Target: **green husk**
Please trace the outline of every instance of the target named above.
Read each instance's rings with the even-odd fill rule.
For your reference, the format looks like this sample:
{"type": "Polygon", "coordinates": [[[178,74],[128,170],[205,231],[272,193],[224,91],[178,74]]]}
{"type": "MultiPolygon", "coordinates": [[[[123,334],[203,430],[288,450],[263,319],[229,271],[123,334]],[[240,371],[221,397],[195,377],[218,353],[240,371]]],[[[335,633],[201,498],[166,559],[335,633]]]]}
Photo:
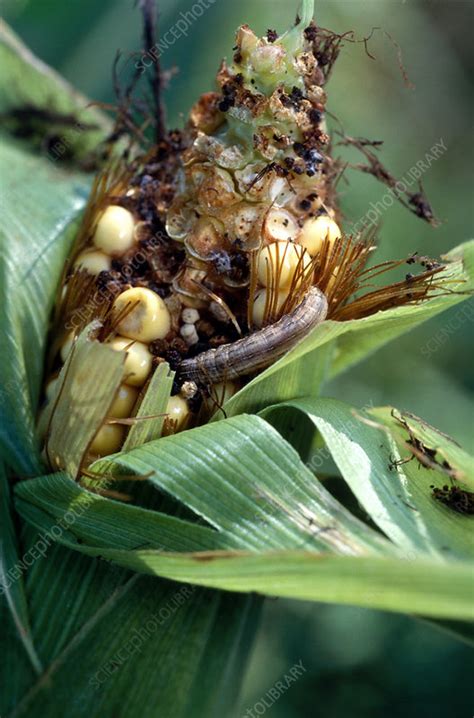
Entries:
{"type": "Polygon", "coordinates": [[[138,421],[132,425],[123,446],[122,451],[127,451],[160,437],[173,382],[174,373],[170,371],[168,363],[162,363],[156,369],[149,384],[136,416],[138,421]]]}
{"type": "Polygon", "coordinates": [[[67,360],[60,373],[60,381],[56,397],[51,401],[48,407],[46,446],[48,462],[58,470],[66,470],[72,478],[78,476],[89,446],[106,417],[123,377],[125,353],[116,351],[107,345],[91,339],[91,334],[97,327],[93,322],[79,335],[67,360]]]}

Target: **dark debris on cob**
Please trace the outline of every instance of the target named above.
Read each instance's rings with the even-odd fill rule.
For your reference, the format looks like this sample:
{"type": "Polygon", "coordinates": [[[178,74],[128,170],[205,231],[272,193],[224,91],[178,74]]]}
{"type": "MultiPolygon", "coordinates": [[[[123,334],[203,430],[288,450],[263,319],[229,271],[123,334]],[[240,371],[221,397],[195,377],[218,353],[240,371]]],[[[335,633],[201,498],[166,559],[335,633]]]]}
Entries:
{"type": "Polygon", "coordinates": [[[112,162],[96,179],[61,288],[52,331],[45,386],[45,407],[41,421],[46,457],[52,468],[64,468],[64,459],[50,454],[49,437],[78,336],[93,322],[90,337],[123,354],[123,372],[95,436],[87,442],[76,472],[79,476],[94,459],[120,450],[159,365],[168,365],[171,390],[155,438],[204,422],[250,377],[215,383],[186,381],[179,373],[183,362],[264,330],[297,309],[312,286],[318,287],[327,299],[327,318],[338,320],[359,318],[390,307],[423,300],[430,293],[439,265],[425,261],[421,274],[375,290],[371,279],[402,261],[365,269],[373,247],[373,232],[362,236],[343,236],[335,186],[342,165],[331,155],[331,142],[326,125],[326,82],[344,38],[319,28],[312,20],[312,3],[306,2],[294,28],[280,37],[272,30],[259,39],[246,24],[239,28],[231,64],[222,63],[217,75],[217,90],[203,95],[193,106],[185,130],[162,133],[152,147],[112,162]]]}

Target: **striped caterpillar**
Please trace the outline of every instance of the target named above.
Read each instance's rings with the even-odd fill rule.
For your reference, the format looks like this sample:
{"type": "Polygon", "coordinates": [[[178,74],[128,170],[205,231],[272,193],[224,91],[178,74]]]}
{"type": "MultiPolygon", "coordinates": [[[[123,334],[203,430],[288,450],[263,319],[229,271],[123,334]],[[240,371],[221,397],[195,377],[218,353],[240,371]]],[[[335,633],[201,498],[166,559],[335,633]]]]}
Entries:
{"type": "Polygon", "coordinates": [[[280,358],[312,329],[326,319],[328,309],[327,298],[317,287],[312,287],[303,300],[294,310],[273,324],[235,342],[202,353],[194,358],[184,360],[179,367],[179,376],[181,380],[193,381],[200,385],[212,384],[245,376],[265,368],[280,358]]]}

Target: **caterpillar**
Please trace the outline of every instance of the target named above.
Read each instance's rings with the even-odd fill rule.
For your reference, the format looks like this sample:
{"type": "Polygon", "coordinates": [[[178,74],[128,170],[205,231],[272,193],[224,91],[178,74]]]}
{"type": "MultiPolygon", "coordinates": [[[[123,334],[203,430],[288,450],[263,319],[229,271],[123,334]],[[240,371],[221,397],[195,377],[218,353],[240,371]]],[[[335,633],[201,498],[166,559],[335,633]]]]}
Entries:
{"type": "Polygon", "coordinates": [[[327,315],[328,305],[326,297],[317,287],[312,287],[300,304],[291,312],[274,323],[239,340],[202,353],[195,358],[183,360],[177,374],[182,381],[193,381],[200,385],[213,384],[242,377],[264,369],[280,358],[317,325],[324,321],[327,315]]]}

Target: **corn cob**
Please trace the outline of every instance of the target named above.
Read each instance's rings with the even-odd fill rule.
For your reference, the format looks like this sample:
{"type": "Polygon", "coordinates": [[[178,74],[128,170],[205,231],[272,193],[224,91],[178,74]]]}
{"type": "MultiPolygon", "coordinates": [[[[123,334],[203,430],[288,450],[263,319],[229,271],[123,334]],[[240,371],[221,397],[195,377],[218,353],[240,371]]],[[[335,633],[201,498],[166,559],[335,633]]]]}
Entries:
{"type": "Polygon", "coordinates": [[[122,357],[110,400],[94,435],[86,441],[83,460],[75,463],[79,475],[94,458],[120,450],[131,422],[153,418],[140,415],[140,405],[149,407],[157,366],[165,364],[176,374],[159,373],[161,406],[167,417],[147,439],[175,432],[205,419],[238,389],[248,374],[264,369],[326,316],[335,319],[356,318],[395,305],[425,298],[432,286],[428,281],[440,268],[432,263],[421,276],[349,300],[372,276],[397,264],[364,270],[372,247],[371,238],[343,237],[334,186],[340,167],[330,153],[330,140],[325,124],[326,82],[339,49],[341,38],[319,28],[311,21],[312,3],[304,1],[302,15],[295,26],[280,38],[273,30],[260,40],[246,24],[238,30],[232,65],[222,64],[217,75],[217,91],[204,94],[192,108],[186,131],[166,134],[152,150],[105,172],[96,180],[64,281],[54,325],[46,389],[46,417],[43,421],[47,459],[54,469],[65,465],[58,453],[52,458],[48,438],[62,392],[74,370],[74,349],[85,333],[122,357]]]}
{"type": "Polygon", "coordinates": [[[259,40],[246,25],[238,30],[233,64],[229,67],[223,63],[216,77],[220,91],[203,95],[192,109],[190,127],[193,143],[184,153],[180,179],[181,189],[168,212],[166,228],[171,238],[183,242],[186,252],[186,266],[173,286],[183,300],[201,308],[212,306],[212,296],[203,286],[218,295],[229,318],[236,317],[239,326],[260,327],[274,321],[295,307],[302,292],[290,291],[307,286],[314,258],[327,234],[332,240],[342,235],[337,224],[332,187],[333,165],[328,149],[329,141],[324,119],[326,96],[323,86],[325,77],[316,60],[314,26],[305,19],[280,39],[273,33],[259,40]]]}

